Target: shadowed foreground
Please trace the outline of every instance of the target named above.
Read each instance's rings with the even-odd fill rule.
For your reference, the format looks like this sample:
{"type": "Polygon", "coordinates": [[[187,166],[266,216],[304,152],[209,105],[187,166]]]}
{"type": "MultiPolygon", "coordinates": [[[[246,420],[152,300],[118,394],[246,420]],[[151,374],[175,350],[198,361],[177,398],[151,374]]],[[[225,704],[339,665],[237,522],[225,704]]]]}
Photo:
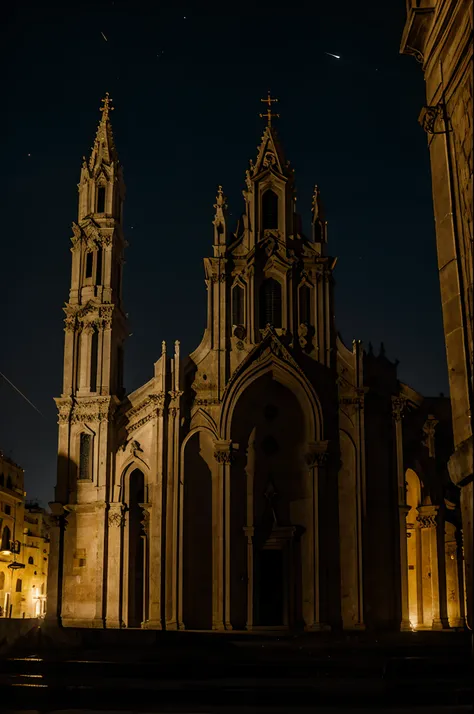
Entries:
{"type": "Polygon", "coordinates": [[[467,712],[472,701],[470,638],[466,633],[403,633],[392,635],[304,635],[293,637],[244,635],[236,633],[224,635],[141,631],[62,631],[63,643],[37,629],[11,650],[0,665],[0,711],[130,711],[151,712],[276,711],[283,712],[312,710],[337,712],[375,710],[430,712],[467,712]]]}

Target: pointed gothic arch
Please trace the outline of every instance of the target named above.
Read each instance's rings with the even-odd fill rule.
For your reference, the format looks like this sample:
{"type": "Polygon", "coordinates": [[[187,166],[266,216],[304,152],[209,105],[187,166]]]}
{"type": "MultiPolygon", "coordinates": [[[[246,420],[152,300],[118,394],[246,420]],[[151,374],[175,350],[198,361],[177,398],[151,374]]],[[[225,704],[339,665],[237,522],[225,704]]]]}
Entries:
{"type": "MultiPolygon", "coordinates": [[[[276,380],[291,389],[299,401],[307,419],[307,441],[319,441],[324,440],[324,428],[321,403],[313,387],[305,375],[294,365],[278,356],[270,347],[270,341],[267,345],[268,352],[263,359],[252,359],[252,354],[249,355],[247,365],[243,365],[240,373],[227,386],[223,396],[219,424],[219,433],[221,439],[230,439],[233,412],[240,396],[250,384],[266,373],[271,372],[276,380]]],[[[265,346],[261,345],[257,349],[265,350],[265,346]]]]}
{"type": "Polygon", "coordinates": [[[279,225],[279,197],[275,191],[271,188],[267,188],[264,192],[261,199],[262,213],[262,230],[271,229],[278,229],[279,225]]]}
{"type": "Polygon", "coordinates": [[[146,600],[147,588],[146,583],[147,569],[147,537],[143,507],[146,500],[146,489],[145,476],[142,470],[138,468],[129,468],[123,475],[124,484],[123,495],[123,502],[126,507],[126,525],[124,537],[124,557],[123,570],[124,574],[123,585],[124,589],[123,600],[125,607],[124,617],[127,627],[140,628],[146,617],[147,604],[146,600]]]}
{"type": "Polygon", "coordinates": [[[277,329],[283,326],[282,322],[283,318],[282,311],[282,286],[279,280],[272,277],[267,277],[261,284],[259,292],[259,325],[260,329],[264,329],[268,324],[277,329]]]}

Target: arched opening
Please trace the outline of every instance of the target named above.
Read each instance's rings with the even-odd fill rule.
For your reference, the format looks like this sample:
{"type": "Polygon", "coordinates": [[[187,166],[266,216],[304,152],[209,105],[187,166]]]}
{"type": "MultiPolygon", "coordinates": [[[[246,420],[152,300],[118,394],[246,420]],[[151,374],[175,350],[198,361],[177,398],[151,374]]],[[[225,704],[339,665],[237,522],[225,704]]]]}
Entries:
{"type": "Polygon", "coordinates": [[[421,569],[421,548],[420,531],[417,520],[418,514],[417,508],[421,505],[421,486],[419,478],[415,471],[408,469],[405,475],[407,504],[410,508],[406,518],[407,538],[408,587],[409,613],[410,626],[414,629],[420,626],[423,622],[423,599],[421,569]]]}
{"type": "Polygon", "coordinates": [[[311,288],[306,285],[302,285],[299,290],[299,324],[311,324],[311,288]]]}
{"type": "Polygon", "coordinates": [[[97,389],[98,365],[98,333],[96,329],[94,329],[91,339],[91,361],[90,384],[90,390],[94,393],[97,389]]]}
{"type": "Polygon", "coordinates": [[[97,212],[100,213],[104,213],[105,211],[106,189],[106,187],[102,185],[98,187],[97,194],[97,212]]]}
{"type": "Polygon", "coordinates": [[[97,285],[102,285],[102,273],[103,257],[103,253],[102,248],[98,247],[96,254],[97,255],[96,270],[96,279],[95,281],[97,285]]]}
{"type": "Polygon", "coordinates": [[[213,522],[212,509],[212,475],[211,468],[214,460],[212,439],[206,431],[198,431],[190,437],[184,448],[183,532],[183,619],[186,629],[212,629],[212,599],[213,585],[212,552],[213,522]]]}
{"type": "Polygon", "coordinates": [[[86,254],[85,276],[85,279],[91,279],[93,276],[93,253],[89,251],[86,254]]]}
{"type": "Polygon", "coordinates": [[[232,324],[237,326],[238,325],[245,325],[244,296],[244,290],[242,286],[236,284],[232,289],[232,324]]]}
{"type": "Polygon", "coordinates": [[[9,527],[5,526],[2,533],[1,544],[0,550],[2,551],[6,551],[10,552],[11,550],[11,532],[9,527]]]}
{"type": "Polygon", "coordinates": [[[282,328],[282,293],[281,284],[276,280],[272,278],[265,279],[260,288],[260,329],[264,329],[269,324],[276,328],[282,328]]]}
{"type": "Polygon", "coordinates": [[[262,195],[262,230],[269,229],[278,229],[278,210],[279,200],[277,195],[273,190],[269,189],[262,195]]]}
{"type": "Polygon", "coordinates": [[[306,496],[308,471],[303,459],[306,429],[305,416],[298,400],[291,390],[268,373],[252,383],[239,399],[233,412],[231,434],[234,441],[242,446],[241,456],[231,466],[231,530],[230,553],[231,622],[235,629],[294,625],[303,621],[305,613],[302,592],[311,590],[311,573],[303,571],[301,563],[309,559],[312,521],[311,501],[306,496]]]}
{"type": "Polygon", "coordinates": [[[79,480],[92,480],[92,434],[83,431],[80,435],[79,473],[79,480]]]}
{"type": "Polygon", "coordinates": [[[145,540],[146,536],[143,525],[144,516],[141,504],[145,503],[145,484],[144,475],[139,469],[135,469],[129,474],[128,493],[128,590],[127,627],[140,627],[144,619],[145,608],[144,604],[145,586],[144,580],[145,574],[145,540]]]}
{"type": "Polygon", "coordinates": [[[32,565],[34,564],[34,560],[32,556],[29,556],[28,560],[28,564],[32,565]]]}

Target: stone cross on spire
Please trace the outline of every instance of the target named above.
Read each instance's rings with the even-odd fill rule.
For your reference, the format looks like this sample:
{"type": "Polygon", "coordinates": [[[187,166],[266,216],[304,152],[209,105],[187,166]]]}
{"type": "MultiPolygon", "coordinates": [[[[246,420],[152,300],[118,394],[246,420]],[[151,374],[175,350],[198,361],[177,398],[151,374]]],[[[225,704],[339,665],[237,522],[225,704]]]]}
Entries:
{"type": "Polygon", "coordinates": [[[102,105],[100,108],[102,115],[102,121],[104,122],[108,120],[109,116],[109,112],[114,110],[112,103],[113,100],[110,97],[108,92],[106,92],[105,97],[101,101],[102,105]]]}
{"type": "Polygon", "coordinates": [[[275,98],[271,98],[270,90],[268,90],[268,94],[266,99],[262,99],[259,101],[266,103],[268,107],[266,113],[260,113],[260,118],[267,118],[267,126],[271,127],[271,121],[273,117],[278,118],[281,116],[277,113],[272,113],[271,108],[272,103],[280,101],[275,98]]]}

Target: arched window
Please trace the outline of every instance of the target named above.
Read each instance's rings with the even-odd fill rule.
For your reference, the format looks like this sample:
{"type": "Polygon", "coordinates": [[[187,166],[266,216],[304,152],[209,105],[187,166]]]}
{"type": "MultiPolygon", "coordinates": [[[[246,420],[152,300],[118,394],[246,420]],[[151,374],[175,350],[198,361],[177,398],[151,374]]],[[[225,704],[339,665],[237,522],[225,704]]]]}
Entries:
{"type": "Polygon", "coordinates": [[[99,186],[97,192],[97,212],[100,213],[104,213],[105,211],[106,188],[105,186],[99,186]]]}
{"type": "Polygon", "coordinates": [[[79,470],[79,479],[83,480],[92,478],[92,460],[91,455],[92,437],[89,433],[82,432],[80,435],[80,447],[79,470]]]}
{"type": "Polygon", "coordinates": [[[262,229],[278,229],[278,204],[279,202],[277,194],[273,190],[269,189],[263,194],[262,201],[262,229]]]}
{"type": "Polygon", "coordinates": [[[2,533],[1,544],[0,550],[5,551],[10,551],[11,549],[11,532],[9,527],[5,526],[2,533]]]}
{"type": "Polygon", "coordinates": [[[305,323],[307,324],[311,323],[311,289],[307,285],[303,285],[299,291],[299,323],[301,324],[305,323]]]}
{"type": "Polygon", "coordinates": [[[89,251],[86,255],[86,257],[85,278],[88,279],[93,277],[93,253],[89,251]]]}
{"type": "Polygon", "coordinates": [[[28,564],[32,565],[34,564],[34,560],[32,556],[29,556],[28,560],[28,564]]]}
{"type": "Polygon", "coordinates": [[[103,263],[102,259],[103,257],[102,248],[98,248],[97,251],[96,275],[96,281],[95,279],[96,284],[101,285],[102,285],[102,263],[103,263]]]}
{"type": "Polygon", "coordinates": [[[245,325],[244,300],[244,291],[243,287],[239,285],[235,285],[232,290],[232,325],[245,325]]]}
{"type": "Polygon", "coordinates": [[[5,574],[2,570],[2,572],[0,572],[0,591],[4,589],[5,583],[5,574]]]}
{"type": "Polygon", "coordinates": [[[98,360],[98,334],[97,330],[94,330],[91,340],[91,365],[90,388],[92,392],[97,390],[98,360]]]}
{"type": "Polygon", "coordinates": [[[260,290],[260,328],[263,329],[269,324],[276,328],[282,328],[281,284],[273,278],[268,278],[262,284],[260,290]]]}

